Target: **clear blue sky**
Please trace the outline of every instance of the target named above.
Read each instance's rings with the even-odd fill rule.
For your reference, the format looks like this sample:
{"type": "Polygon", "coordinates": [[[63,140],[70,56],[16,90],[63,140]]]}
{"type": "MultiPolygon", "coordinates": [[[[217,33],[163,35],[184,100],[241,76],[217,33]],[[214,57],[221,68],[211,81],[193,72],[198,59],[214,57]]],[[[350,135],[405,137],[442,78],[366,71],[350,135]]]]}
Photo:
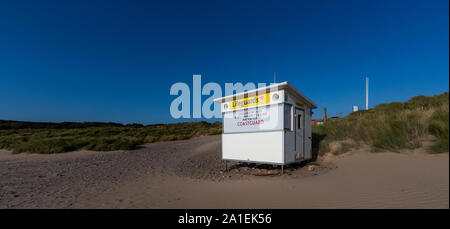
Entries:
{"type": "Polygon", "coordinates": [[[320,106],[315,112],[315,118],[322,116],[322,108],[326,106],[330,115],[341,112],[348,114],[354,104],[364,108],[364,76],[369,75],[371,84],[370,106],[391,101],[404,101],[415,95],[435,95],[449,90],[449,0],[427,1],[363,1],[164,1],[159,2],[141,1],[2,1],[0,3],[0,119],[36,121],[109,121],[127,123],[160,123],[186,121],[171,119],[169,109],[170,102],[176,97],[168,95],[171,85],[176,82],[192,83],[192,73],[203,74],[203,83],[216,82],[222,85],[227,82],[273,82],[273,71],[277,72],[277,81],[289,81],[320,106]]]}

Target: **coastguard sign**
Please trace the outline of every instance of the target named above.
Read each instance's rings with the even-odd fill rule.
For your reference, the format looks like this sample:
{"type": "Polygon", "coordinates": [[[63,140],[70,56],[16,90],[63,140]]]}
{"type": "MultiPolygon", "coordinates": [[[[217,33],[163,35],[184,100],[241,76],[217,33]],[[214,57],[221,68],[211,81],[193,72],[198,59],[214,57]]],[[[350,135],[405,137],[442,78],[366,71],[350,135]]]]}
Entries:
{"type": "Polygon", "coordinates": [[[282,110],[281,104],[272,104],[274,105],[255,107],[236,110],[224,113],[223,119],[223,123],[224,133],[234,133],[251,132],[255,132],[271,130],[282,130],[282,119],[279,115],[282,110]]]}

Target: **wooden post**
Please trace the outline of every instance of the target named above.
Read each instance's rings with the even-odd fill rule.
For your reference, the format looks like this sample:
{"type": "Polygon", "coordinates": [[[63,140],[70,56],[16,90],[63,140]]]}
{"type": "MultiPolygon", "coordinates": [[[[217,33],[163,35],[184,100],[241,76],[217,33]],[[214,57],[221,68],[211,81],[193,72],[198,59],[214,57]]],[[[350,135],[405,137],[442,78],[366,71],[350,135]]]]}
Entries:
{"type": "Polygon", "coordinates": [[[326,122],[327,120],[327,108],[324,108],[324,120],[322,121],[326,122]]]}

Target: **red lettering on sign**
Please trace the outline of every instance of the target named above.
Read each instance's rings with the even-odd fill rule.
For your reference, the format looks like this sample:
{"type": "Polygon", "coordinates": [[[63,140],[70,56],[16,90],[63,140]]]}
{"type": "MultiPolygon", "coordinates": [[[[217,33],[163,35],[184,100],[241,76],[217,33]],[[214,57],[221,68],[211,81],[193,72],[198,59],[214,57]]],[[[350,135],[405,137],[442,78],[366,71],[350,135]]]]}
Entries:
{"type": "Polygon", "coordinates": [[[258,120],[254,121],[249,121],[241,122],[237,122],[237,126],[242,126],[255,125],[259,125],[264,123],[264,120],[258,120]]]}

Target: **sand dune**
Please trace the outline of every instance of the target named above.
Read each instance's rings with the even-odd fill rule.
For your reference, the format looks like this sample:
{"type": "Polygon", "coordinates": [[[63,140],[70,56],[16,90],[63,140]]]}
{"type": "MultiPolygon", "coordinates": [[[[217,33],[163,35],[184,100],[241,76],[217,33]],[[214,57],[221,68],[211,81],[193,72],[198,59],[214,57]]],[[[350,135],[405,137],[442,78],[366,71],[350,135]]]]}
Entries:
{"type": "Polygon", "coordinates": [[[150,144],[138,150],[126,152],[77,152],[55,155],[10,155],[7,151],[0,152],[0,208],[7,208],[449,208],[449,153],[432,155],[417,151],[413,153],[369,153],[363,150],[357,151],[336,157],[322,158],[323,170],[310,171],[305,168],[299,168],[282,176],[263,176],[241,175],[237,172],[221,173],[222,165],[220,158],[220,138],[215,136],[175,142],[150,144]]]}

